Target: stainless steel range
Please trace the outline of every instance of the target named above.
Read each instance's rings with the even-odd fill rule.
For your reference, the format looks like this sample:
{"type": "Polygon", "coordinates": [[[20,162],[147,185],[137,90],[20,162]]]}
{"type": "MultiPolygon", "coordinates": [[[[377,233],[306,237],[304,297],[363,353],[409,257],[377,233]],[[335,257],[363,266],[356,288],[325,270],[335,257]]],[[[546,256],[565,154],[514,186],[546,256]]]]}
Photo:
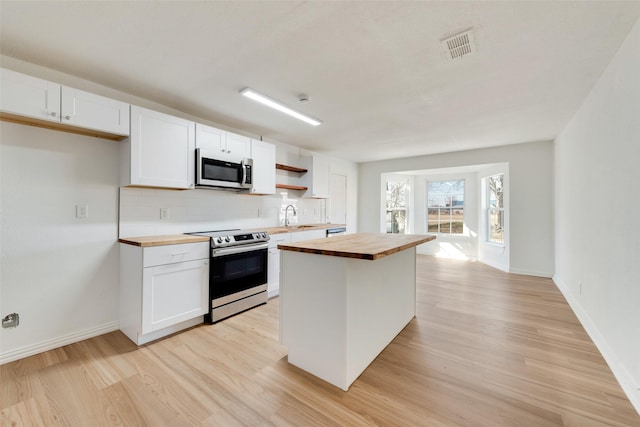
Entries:
{"type": "Polygon", "coordinates": [[[205,318],[205,322],[214,323],[233,315],[267,302],[267,284],[268,246],[269,234],[265,231],[257,231],[233,230],[198,232],[188,234],[210,237],[211,247],[209,285],[211,303],[209,313],[205,318]]]}

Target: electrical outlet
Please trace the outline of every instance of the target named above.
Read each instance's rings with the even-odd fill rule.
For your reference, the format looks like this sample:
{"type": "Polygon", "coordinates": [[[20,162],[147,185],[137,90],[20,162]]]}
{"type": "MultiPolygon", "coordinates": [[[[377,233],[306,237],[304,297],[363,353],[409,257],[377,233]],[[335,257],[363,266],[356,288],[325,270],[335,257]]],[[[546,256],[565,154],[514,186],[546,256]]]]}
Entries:
{"type": "Polygon", "coordinates": [[[6,316],[2,319],[2,328],[10,328],[17,327],[19,324],[19,314],[17,313],[13,313],[6,316]]]}
{"type": "Polygon", "coordinates": [[[84,218],[88,218],[89,214],[89,210],[88,205],[84,204],[80,205],[76,205],[76,218],[82,219],[84,218]]]}
{"type": "Polygon", "coordinates": [[[160,218],[161,220],[165,220],[169,219],[169,208],[160,208],[160,218]]]}

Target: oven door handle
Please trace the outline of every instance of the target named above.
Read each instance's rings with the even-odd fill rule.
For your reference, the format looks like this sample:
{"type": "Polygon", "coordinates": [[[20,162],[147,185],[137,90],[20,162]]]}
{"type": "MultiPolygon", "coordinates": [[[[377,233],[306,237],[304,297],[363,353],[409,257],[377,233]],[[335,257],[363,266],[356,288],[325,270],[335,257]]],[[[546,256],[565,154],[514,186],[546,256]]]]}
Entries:
{"type": "Polygon", "coordinates": [[[260,244],[255,244],[240,246],[225,248],[213,249],[211,257],[217,257],[234,254],[253,251],[257,250],[266,249],[268,248],[268,241],[260,244]]]}

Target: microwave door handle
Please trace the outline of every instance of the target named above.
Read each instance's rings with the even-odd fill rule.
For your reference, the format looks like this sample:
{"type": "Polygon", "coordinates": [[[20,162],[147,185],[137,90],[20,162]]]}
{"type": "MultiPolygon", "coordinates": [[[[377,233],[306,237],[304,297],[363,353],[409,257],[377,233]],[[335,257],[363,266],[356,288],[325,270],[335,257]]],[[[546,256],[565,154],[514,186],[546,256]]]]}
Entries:
{"type": "Polygon", "coordinates": [[[244,159],[241,161],[242,175],[242,180],[241,184],[244,185],[246,184],[247,173],[246,172],[246,167],[244,159]]]}

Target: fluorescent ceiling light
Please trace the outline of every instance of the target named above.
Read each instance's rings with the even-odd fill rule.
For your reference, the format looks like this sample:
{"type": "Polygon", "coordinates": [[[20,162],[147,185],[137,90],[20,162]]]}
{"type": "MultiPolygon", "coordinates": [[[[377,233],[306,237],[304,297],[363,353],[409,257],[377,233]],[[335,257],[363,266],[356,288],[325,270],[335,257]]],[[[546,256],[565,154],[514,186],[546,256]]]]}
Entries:
{"type": "Polygon", "coordinates": [[[239,92],[246,97],[289,115],[314,126],[322,125],[322,121],[296,111],[288,107],[269,97],[259,93],[250,88],[245,88],[239,92]]]}

